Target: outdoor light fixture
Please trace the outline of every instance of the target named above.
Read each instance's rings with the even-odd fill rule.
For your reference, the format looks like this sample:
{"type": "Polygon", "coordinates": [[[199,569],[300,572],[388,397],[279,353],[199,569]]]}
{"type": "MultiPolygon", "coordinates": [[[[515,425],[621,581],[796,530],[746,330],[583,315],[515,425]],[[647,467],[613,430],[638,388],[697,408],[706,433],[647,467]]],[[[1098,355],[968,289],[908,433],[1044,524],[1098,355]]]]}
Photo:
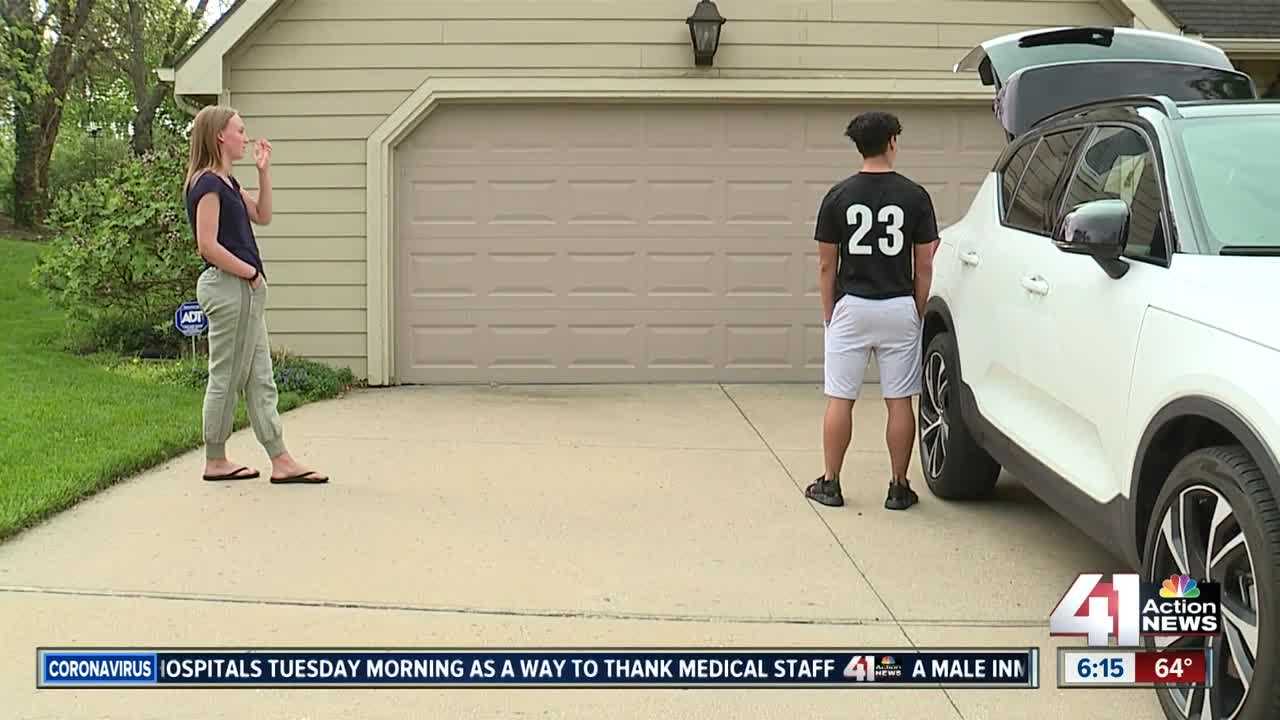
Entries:
{"type": "Polygon", "coordinates": [[[699,0],[692,15],[688,17],[686,21],[689,27],[697,66],[710,66],[719,44],[721,32],[721,28],[726,21],[720,14],[713,0],[699,0]]]}

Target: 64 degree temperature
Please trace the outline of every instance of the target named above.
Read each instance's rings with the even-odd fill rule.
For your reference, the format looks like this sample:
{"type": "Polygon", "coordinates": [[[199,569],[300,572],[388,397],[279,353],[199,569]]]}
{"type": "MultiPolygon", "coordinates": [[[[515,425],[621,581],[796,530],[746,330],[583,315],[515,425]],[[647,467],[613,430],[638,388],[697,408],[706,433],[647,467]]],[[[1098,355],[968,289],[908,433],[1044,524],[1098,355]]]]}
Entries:
{"type": "Polygon", "coordinates": [[[1135,680],[1140,683],[1183,684],[1204,684],[1206,678],[1205,652],[1136,652],[1135,663],[1135,680]]]}
{"type": "Polygon", "coordinates": [[[1173,675],[1180,679],[1184,676],[1184,664],[1189,666],[1194,664],[1194,658],[1182,657],[1167,658],[1161,657],[1156,660],[1154,668],[1157,677],[1166,678],[1170,675],[1173,675]]]}

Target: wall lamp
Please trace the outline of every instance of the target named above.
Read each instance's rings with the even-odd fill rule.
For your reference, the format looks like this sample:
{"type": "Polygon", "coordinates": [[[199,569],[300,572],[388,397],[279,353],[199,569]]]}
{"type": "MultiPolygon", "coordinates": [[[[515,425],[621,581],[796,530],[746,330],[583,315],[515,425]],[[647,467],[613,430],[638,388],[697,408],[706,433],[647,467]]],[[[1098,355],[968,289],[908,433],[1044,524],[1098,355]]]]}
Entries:
{"type": "Polygon", "coordinates": [[[695,65],[700,66],[709,66],[713,64],[713,58],[718,49],[721,33],[721,29],[726,20],[720,13],[713,0],[699,0],[692,14],[685,20],[689,27],[695,58],[695,65]]]}

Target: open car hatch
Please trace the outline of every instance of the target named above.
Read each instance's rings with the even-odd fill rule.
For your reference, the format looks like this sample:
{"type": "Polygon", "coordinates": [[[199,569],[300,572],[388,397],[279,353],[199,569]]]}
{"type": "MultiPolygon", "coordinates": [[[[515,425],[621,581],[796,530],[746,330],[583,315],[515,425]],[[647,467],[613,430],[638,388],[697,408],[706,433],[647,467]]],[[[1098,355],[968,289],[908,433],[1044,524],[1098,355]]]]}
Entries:
{"type": "Polygon", "coordinates": [[[1075,27],[1037,30],[1011,34],[988,40],[969,51],[954,67],[955,73],[977,71],[983,84],[997,88],[996,113],[1010,139],[1024,133],[1041,120],[1071,107],[1112,97],[1139,95],[1164,95],[1175,101],[1257,98],[1257,90],[1250,76],[1235,69],[1225,52],[1209,44],[1181,36],[1129,28],[1075,27]]]}

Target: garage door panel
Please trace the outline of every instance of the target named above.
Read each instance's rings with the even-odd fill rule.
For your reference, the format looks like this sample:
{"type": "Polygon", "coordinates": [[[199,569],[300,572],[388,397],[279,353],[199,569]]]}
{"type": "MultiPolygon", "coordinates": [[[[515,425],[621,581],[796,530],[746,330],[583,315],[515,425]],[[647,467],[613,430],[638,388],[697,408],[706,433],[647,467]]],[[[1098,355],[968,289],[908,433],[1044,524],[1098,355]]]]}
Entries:
{"type": "MultiPolygon", "coordinates": [[[[436,248],[458,245],[474,253],[497,245],[509,249],[514,245],[522,249],[561,248],[553,243],[588,243],[588,247],[634,247],[643,241],[670,239],[692,243],[704,240],[721,238],[733,245],[771,241],[774,247],[808,247],[813,241],[813,223],[783,223],[738,222],[731,226],[723,222],[603,223],[582,222],[557,224],[553,234],[539,222],[512,222],[482,225],[472,222],[450,222],[444,219],[433,223],[401,224],[397,229],[398,236],[407,244],[436,243],[436,248]]],[[[441,208],[441,217],[446,218],[458,210],[451,208],[441,208]]]]}
{"type": "Polygon", "coordinates": [[[467,229],[447,228],[448,234],[433,234],[424,230],[404,234],[401,256],[418,256],[467,254],[482,258],[490,254],[545,252],[559,255],[588,254],[595,252],[648,254],[655,253],[701,252],[758,254],[763,253],[816,253],[818,247],[812,236],[812,228],[792,228],[780,233],[775,229],[737,228],[730,237],[724,230],[709,229],[695,225],[664,233],[664,228],[608,228],[606,236],[599,228],[562,229],[559,239],[548,242],[538,239],[536,243],[518,227],[514,226],[509,234],[477,233],[466,234],[467,229]]]}
{"type": "Polygon", "coordinates": [[[725,294],[692,286],[667,285],[647,294],[618,291],[601,283],[584,284],[573,294],[557,292],[536,281],[498,285],[490,292],[476,293],[474,288],[465,288],[460,284],[450,287],[443,286],[434,296],[425,294],[402,300],[396,308],[403,318],[415,315],[455,312],[464,301],[468,312],[515,310],[520,313],[543,311],[578,313],[598,309],[613,312],[637,310],[660,312],[675,312],[689,310],[726,313],[734,315],[781,310],[799,312],[810,320],[822,317],[817,293],[802,297],[773,295],[765,292],[742,292],[726,300],[725,294]]]}
{"type": "MultiPolygon", "coordinates": [[[[401,382],[821,381],[823,338],[813,226],[820,201],[831,185],[856,170],[860,158],[842,133],[855,109],[794,106],[602,105],[445,106],[435,111],[397,152],[396,374],[401,382]]],[[[958,217],[995,155],[966,148],[1000,140],[1000,131],[987,108],[916,108],[897,109],[910,133],[900,168],[931,189],[941,222],[958,217]],[[994,140],[973,134],[979,116],[988,120],[994,140]]]]}
{"type": "MultiPolygon", "coordinates": [[[[403,216],[407,229],[417,225],[438,223],[440,217],[463,217],[478,225],[504,224],[516,221],[576,224],[607,221],[662,223],[678,222],[760,222],[792,224],[809,219],[829,186],[850,174],[844,165],[786,168],[757,164],[736,167],[647,165],[618,166],[616,158],[612,166],[563,168],[494,166],[434,168],[430,179],[402,177],[403,196],[412,208],[403,216]]],[[[411,175],[412,165],[402,175],[411,175]]]]}
{"type": "MultiPolygon", "coordinates": [[[[731,169],[687,169],[643,181],[587,175],[583,168],[558,179],[547,178],[545,169],[537,176],[516,178],[510,169],[493,171],[491,179],[483,181],[439,172],[432,180],[409,182],[402,196],[411,207],[401,218],[399,230],[406,237],[435,237],[441,232],[469,236],[505,237],[518,232],[527,237],[554,240],[567,234],[580,236],[598,233],[597,226],[609,226],[608,234],[631,233],[637,237],[654,234],[655,226],[674,226],[711,235],[739,232],[775,234],[787,228],[802,236],[810,236],[820,201],[831,185],[844,177],[843,168],[831,167],[825,177],[780,178],[768,180],[740,178],[694,179],[697,173],[737,174],[731,169]]],[[[939,217],[958,218],[979,185],[976,180],[962,181],[957,177],[982,177],[981,163],[971,162],[967,165],[946,165],[915,172],[901,169],[930,191],[939,217]]],[[[780,174],[770,168],[752,166],[743,176],[780,174]]]]}
{"type": "Polygon", "coordinates": [[[577,311],[569,321],[561,310],[525,310],[516,318],[507,310],[415,312],[410,335],[400,338],[410,362],[399,369],[404,373],[430,373],[433,377],[510,382],[541,382],[558,370],[625,371],[627,380],[674,380],[681,371],[702,371],[713,374],[700,377],[728,380],[762,379],[761,371],[786,372],[798,367],[821,370],[821,322],[796,322],[796,312],[762,310],[738,321],[724,322],[724,311],[620,310],[577,311]]]}
{"type": "MultiPolygon", "coordinates": [[[[688,169],[701,168],[769,168],[775,173],[807,168],[834,169],[838,178],[857,171],[861,161],[852,142],[846,138],[835,147],[824,149],[809,148],[795,151],[780,150],[708,149],[704,151],[639,149],[631,152],[644,152],[643,156],[627,162],[627,167],[688,169]]],[[[464,152],[447,153],[419,152],[397,153],[401,162],[412,167],[431,166],[454,171],[470,168],[495,168],[500,171],[508,169],[513,173],[546,172],[546,168],[572,159],[576,167],[587,169],[617,168],[618,151],[570,151],[549,149],[541,152],[510,153],[500,157],[468,158],[464,152]]],[[[999,150],[963,150],[953,147],[933,150],[921,147],[904,137],[902,151],[911,155],[899,166],[902,171],[933,167],[971,167],[975,163],[991,165],[999,150]]]]}
{"type": "Polygon", "coordinates": [[[460,298],[467,298],[467,309],[492,309],[508,307],[518,298],[522,308],[590,309],[596,307],[615,309],[713,309],[731,312],[782,307],[816,309],[816,254],[705,250],[673,247],[669,253],[653,248],[643,254],[629,251],[611,252],[599,249],[553,253],[524,252],[474,254],[454,253],[414,255],[408,258],[400,305],[404,311],[455,309],[460,298]]]}

